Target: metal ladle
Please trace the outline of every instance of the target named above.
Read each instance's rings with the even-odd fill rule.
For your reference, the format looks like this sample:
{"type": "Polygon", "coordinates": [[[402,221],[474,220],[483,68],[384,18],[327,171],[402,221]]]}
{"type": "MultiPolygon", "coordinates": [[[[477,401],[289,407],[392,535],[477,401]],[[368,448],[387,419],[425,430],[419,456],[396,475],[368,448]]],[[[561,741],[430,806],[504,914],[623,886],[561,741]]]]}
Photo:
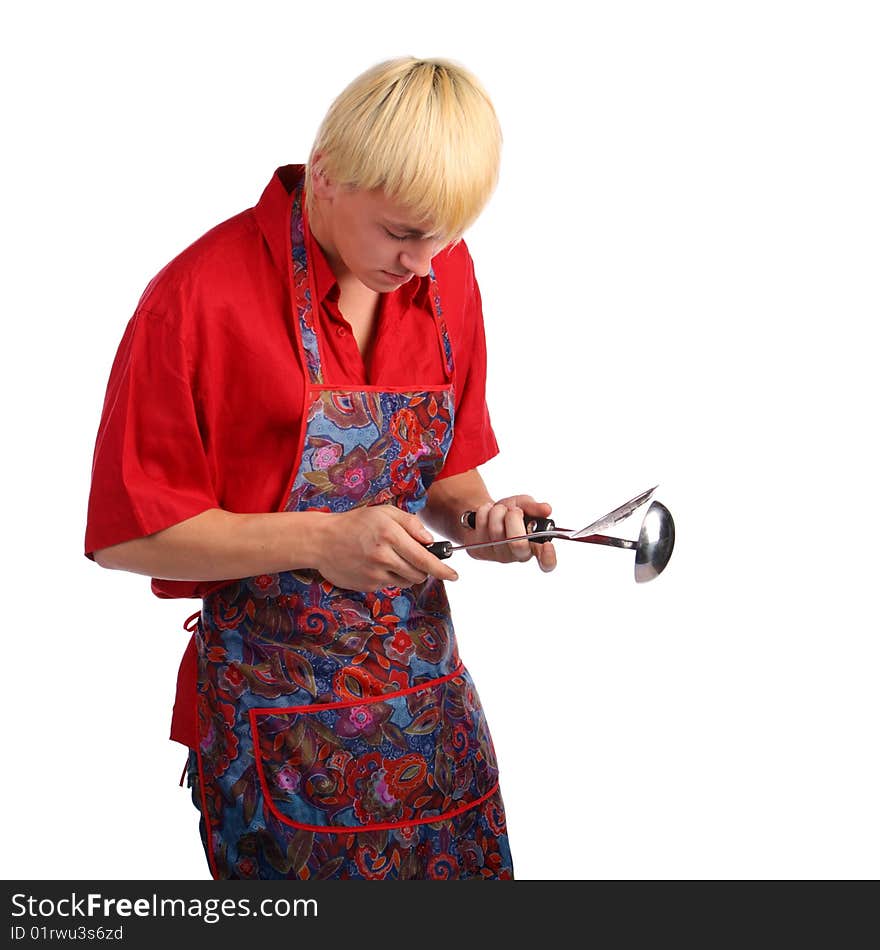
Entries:
{"type": "Polygon", "coordinates": [[[662,503],[654,500],[646,512],[641,525],[638,541],[617,538],[600,535],[592,535],[580,538],[566,538],[570,540],[588,542],[635,550],[634,574],[636,582],[642,583],[652,580],[664,570],[671,556],[675,540],[675,531],[674,522],[670,512],[662,503]]]}
{"type": "Polygon", "coordinates": [[[439,558],[449,558],[454,551],[490,546],[507,543],[511,540],[532,540],[538,544],[551,539],[567,540],[635,550],[634,574],[636,582],[642,583],[652,580],[664,570],[672,554],[675,538],[674,522],[670,512],[661,502],[653,501],[645,513],[637,541],[598,534],[574,537],[572,532],[559,530],[538,530],[518,538],[469,544],[453,547],[449,541],[434,542],[426,547],[439,558]]]}

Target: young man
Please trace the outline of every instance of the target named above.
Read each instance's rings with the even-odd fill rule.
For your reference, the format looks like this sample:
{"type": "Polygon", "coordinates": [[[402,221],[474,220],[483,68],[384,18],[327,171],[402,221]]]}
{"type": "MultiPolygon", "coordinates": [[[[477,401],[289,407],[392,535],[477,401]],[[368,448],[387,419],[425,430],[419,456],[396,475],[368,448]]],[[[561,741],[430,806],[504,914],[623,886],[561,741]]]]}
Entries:
{"type": "MultiPolygon", "coordinates": [[[[511,539],[524,533],[524,515],[545,517],[551,508],[525,494],[493,501],[476,468],[498,452],[485,403],[485,346],[479,292],[462,234],[481,212],[497,181],[501,134],[490,101],[473,76],[450,62],[403,59],[381,64],[356,79],[332,105],[318,133],[308,165],[278,168],[257,206],[217,226],[179,255],[149,284],[124,335],[112,370],[95,452],[85,552],[103,566],[150,575],[158,596],[203,598],[179,675],[171,737],[190,747],[189,776],[211,873],[215,878],[510,878],[512,869],[492,744],[475,689],[459,657],[443,583],[458,575],[429,552],[427,524],[454,542],[511,539]],[[461,524],[466,511],[476,511],[474,528],[461,524]]],[[[537,559],[545,571],[556,565],[552,546],[515,542],[474,550],[473,556],[500,561],[537,559]]]]}

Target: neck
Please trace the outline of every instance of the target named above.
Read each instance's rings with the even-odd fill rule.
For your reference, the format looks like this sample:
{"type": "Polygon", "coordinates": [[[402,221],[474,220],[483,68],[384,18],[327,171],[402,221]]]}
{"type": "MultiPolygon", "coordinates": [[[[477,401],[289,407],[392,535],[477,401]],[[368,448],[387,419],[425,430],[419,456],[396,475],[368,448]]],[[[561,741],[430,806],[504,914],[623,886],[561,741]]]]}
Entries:
{"type": "Polygon", "coordinates": [[[334,241],[332,224],[327,211],[327,202],[315,197],[308,221],[308,225],[314,238],[321,248],[333,273],[340,285],[351,280],[352,276],[339,255],[334,241]]]}

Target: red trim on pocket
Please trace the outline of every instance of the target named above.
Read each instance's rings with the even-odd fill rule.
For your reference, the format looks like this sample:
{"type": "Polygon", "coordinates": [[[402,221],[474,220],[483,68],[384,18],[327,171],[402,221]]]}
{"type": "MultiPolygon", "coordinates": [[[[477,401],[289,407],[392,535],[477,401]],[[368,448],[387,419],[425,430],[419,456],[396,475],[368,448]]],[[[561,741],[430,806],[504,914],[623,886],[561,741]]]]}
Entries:
{"type": "Polygon", "coordinates": [[[446,821],[482,804],[498,790],[499,782],[495,783],[492,788],[481,796],[458,807],[439,814],[390,822],[379,822],[356,825],[313,825],[296,821],[282,814],[274,803],[265,774],[260,749],[260,733],[257,722],[257,716],[293,714],[316,714],[322,711],[340,709],[386,701],[429,689],[460,676],[465,672],[464,664],[460,663],[452,673],[402,690],[372,695],[356,700],[345,700],[332,703],[315,703],[290,707],[263,707],[249,709],[249,716],[254,758],[265,808],[281,823],[300,830],[337,834],[353,834],[361,832],[385,830],[446,821]]]}
{"type": "Polygon", "coordinates": [[[415,818],[394,822],[374,823],[350,826],[311,825],[294,821],[279,812],[267,792],[260,762],[257,760],[264,805],[278,821],[297,829],[321,833],[347,835],[370,831],[389,830],[417,825],[437,823],[451,819],[467,811],[480,805],[496,793],[499,787],[498,782],[482,796],[459,807],[443,813],[422,818],[415,818]]]}

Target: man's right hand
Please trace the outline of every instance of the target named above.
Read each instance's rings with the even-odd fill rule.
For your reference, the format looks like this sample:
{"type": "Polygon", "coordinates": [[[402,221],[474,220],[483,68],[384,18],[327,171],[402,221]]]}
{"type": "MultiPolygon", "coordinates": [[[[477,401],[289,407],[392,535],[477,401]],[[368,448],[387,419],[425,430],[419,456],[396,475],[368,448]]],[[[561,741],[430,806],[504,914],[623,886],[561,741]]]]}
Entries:
{"type": "Polygon", "coordinates": [[[316,542],[318,546],[316,568],[328,581],[341,588],[362,591],[372,591],[387,587],[409,587],[422,582],[430,575],[439,579],[454,581],[459,576],[450,566],[427,551],[425,546],[434,540],[418,517],[390,505],[376,505],[356,508],[344,513],[325,515],[316,542]]]}

